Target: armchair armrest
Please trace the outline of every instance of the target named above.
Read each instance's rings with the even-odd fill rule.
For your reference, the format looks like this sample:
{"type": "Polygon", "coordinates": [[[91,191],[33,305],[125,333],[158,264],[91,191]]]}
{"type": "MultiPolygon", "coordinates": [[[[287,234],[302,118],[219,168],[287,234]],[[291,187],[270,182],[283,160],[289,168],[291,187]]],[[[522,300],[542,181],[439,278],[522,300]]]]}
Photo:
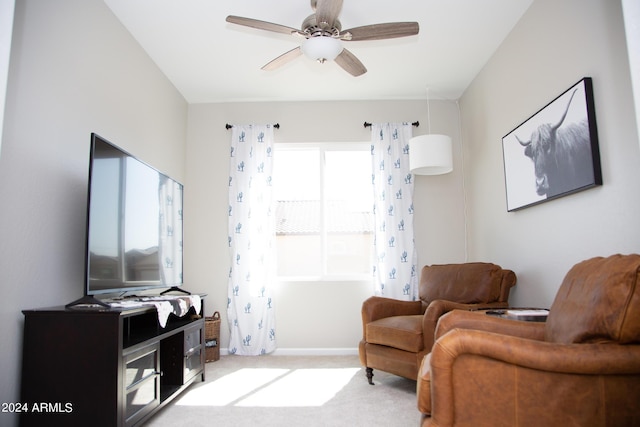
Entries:
{"type": "Polygon", "coordinates": [[[450,331],[456,328],[478,330],[517,337],[541,341],[544,339],[544,334],[545,324],[542,322],[527,322],[490,316],[480,312],[453,310],[440,318],[436,327],[435,336],[436,340],[450,331]]]}
{"type": "MultiPolygon", "coordinates": [[[[569,425],[566,407],[584,407],[585,418],[606,413],[608,417],[629,416],[619,412],[609,413],[605,403],[614,399],[633,402],[640,393],[637,383],[640,378],[640,346],[611,344],[558,344],[476,330],[453,329],[439,339],[434,346],[429,358],[432,408],[431,425],[443,426],[471,423],[480,416],[491,425],[569,425]]],[[[617,422],[607,422],[613,426],[617,422]]],[[[581,421],[572,420],[579,425],[581,421]]]]}
{"type": "MultiPolygon", "coordinates": [[[[437,337],[435,332],[437,332],[436,328],[440,318],[444,315],[454,310],[463,312],[467,312],[481,308],[502,308],[507,307],[508,303],[504,302],[497,302],[486,304],[462,303],[441,299],[432,301],[427,307],[423,318],[424,344],[424,348],[431,349],[437,337]],[[435,333],[426,333],[426,331],[432,331],[435,333]]],[[[476,320],[478,315],[475,312],[474,316],[476,320]]]]}
{"type": "Polygon", "coordinates": [[[423,313],[422,302],[420,301],[402,301],[383,297],[373,296],[364,301],[362,307],[362,314],[363,326],[372,321],[392,316],[411,315],[418,315],[423,313]]]}
{"type": "Polygon", "coordinates": [[[472,355],[484,357],[526,368],[557,373],[593,375],[603,374],[612,375],[640,374],[640,346],[634,345],[604,344],[560,344],[502,335],[491,332],[461,329],[454,329],[439,340],[432,349],[432,375],[435,375],[434,367],[450,369],[457,358],[463,355],[472,355]]]}

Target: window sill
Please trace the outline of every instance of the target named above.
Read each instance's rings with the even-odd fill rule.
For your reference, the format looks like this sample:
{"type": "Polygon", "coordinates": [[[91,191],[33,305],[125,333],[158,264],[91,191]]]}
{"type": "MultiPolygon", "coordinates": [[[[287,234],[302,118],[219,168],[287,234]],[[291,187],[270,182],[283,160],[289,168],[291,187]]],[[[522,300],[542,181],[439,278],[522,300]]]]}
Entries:
{"type": "Polygon", "coordinates": [[[374,279],[369,275],[345,275],[341,276],[335,275],[337,276],[292,276],[276,277],[276,282],[281,283],[311,283],[334,282],[369,283],[374,279]]]}

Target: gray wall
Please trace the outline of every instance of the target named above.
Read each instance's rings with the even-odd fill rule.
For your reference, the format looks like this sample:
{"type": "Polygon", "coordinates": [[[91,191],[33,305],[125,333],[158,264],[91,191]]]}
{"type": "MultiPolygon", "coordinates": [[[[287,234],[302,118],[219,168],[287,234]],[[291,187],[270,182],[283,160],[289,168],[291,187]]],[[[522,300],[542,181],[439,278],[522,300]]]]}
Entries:
{"type": "MultiPolygon", "coordinates": [[[[158,168],[182,180],[185,174],[186,102],[100,0],[21,0],[16,3],[14,29],[8,84],[0,172],[0,284],[2,291],[0,302],[0,333],[3,349],[0,354],[0,402],[18,402],[23,317],[21,309],[65,304],[83,295],[84,244],[88,162],[90,133],[97,132],[158,168]]],[[[16,421],[10,414],[0,413],[0,425],[11,425],[16,421]]],[[[47,348],[42,348],[42,358],[46,357],[47,348]]]]}
{"type": "Polygon", "coordinates": [[[629,70],[620,1],[602,0],[536,0],[509,36],[465,93],[461,100],[467,196],[469,204],[469,258],[492,260],[516,271],[519,281],[513,292],[512,305],[549,307],[565,274],[572,265],[584,259],[596,256],[640,251],[640,153],[635,126],[629,70]],[[585,76],[593,77],[595,102],[604,185],[516,212],[506,213],[501,138],[526,119],[585,76]]]}

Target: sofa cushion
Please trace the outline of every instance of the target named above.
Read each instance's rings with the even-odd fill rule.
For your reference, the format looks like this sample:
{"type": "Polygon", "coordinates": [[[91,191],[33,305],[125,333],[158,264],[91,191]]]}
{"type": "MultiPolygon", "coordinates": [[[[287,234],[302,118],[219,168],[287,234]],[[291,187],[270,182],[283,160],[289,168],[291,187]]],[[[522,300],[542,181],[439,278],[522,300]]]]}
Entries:
{"type": "Polygon", "coordinates": [[[373,321],[368,323],[365,328],[366,338],[367,343],[379,344],[400,349],[411,352],[420,352],[423,348],[422,321],[423,315],[410,315],[408,316],[396,316],[388,317],[373,321]]]}
{"type": "Polygon", "coordinates": [[[428,304],[433,301],[440,299],[462,303],[487,303],[499,300],[503,273],[501,266],[490,263],[477,263],[434,265],[422,267],[419,288],[420,299],[428,304]]]}
{"type": "Polygon", "coordinates": [[[616,342],[621,344],[640,343],[640,255],[633,255],[614,255],[606,258],[600,257],[590,259],[577,264],[567,273],[557,293],[546,322],[544,340],[557,343],[585,343],[616,342]]]}

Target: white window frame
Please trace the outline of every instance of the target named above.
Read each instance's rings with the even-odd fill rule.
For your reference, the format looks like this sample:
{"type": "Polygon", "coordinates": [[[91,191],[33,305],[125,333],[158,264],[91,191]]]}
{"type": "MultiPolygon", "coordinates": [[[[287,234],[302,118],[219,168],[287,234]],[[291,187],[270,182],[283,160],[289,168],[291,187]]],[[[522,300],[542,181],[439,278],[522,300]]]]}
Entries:
{"type": "MultiPolygon", "coordinates": [[[[327,274],[327,268],[328,254],[326,218],[325,177],[325,155],[327,151],[362,151],[371,153],[371,141],[365,142],[338,143],[322,142],[298,143],[274,143],[274,167],[277,167],[277,154],[278,150],[319,150],[320,154],[319,158],[320,162],[320,176],[321,218],[322,222],[321,227],[321,242],[322,246],[321,257],[321,262],[322,274],[318,275],[282,276],[276,273],[276,280],[281,282],[368,282],[372,280],[371,273],[363,274],[327,274]]],[[[371,262],[373,266],[374,251],[371,247],[371,262]]],[[[373,194],[373,188],[369,189],[373,194]]],[[[278,185],[276,181],[274,185],[278,185]]]]}

